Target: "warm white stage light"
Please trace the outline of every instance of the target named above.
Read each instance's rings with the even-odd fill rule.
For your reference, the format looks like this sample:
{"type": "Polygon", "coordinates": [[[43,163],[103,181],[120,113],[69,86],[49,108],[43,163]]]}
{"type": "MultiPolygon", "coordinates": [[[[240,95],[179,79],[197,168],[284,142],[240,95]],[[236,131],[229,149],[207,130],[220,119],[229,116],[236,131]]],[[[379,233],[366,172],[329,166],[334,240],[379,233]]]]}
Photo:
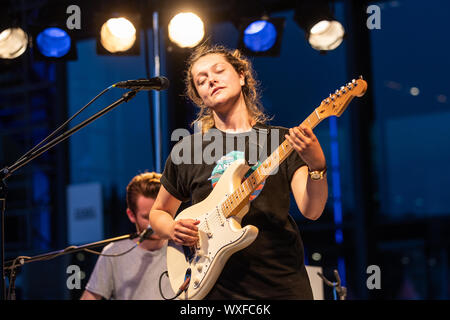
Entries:
{"type": "Polygon", "coordinates": [[[180,13],[173,17],[170,22],[168,28],[169,36],[170,40],[177,44],[179,46],[183,48],[188,48],[195,47],[203,38],[205,33],[204,29],[204,25],[202,21],[198,16],[193,13],[180,13]]]}
{"type": "Polygon", "coordinates": [[[28,45],[28,37],[26,33],[20,28],[10,28],[6,29],[0,33],[0,58],[5,59],[13,59],[18,57],[24,53],[28,45]]]}
{"type": "Polygon", "coordinates": [[[313,48],[317,50],[332,50],[336,48],[340,45],[343,40],[344,35],[345,31],[341,23],[335,20],[331,21],[323,20],[316,24],[311,28],[308,41],[313,48]]]}
{"type": "Polygon", "coordinates": [[[103,25],[100,33],[101,37],[100,41],[105,49],[112,53],[122,52],[126,51],[131,48],[134,44],[136,40],[136,30],[133,24],[125,18],[121,17],[119,18],[111,18],[105,23],[103,25]]]}

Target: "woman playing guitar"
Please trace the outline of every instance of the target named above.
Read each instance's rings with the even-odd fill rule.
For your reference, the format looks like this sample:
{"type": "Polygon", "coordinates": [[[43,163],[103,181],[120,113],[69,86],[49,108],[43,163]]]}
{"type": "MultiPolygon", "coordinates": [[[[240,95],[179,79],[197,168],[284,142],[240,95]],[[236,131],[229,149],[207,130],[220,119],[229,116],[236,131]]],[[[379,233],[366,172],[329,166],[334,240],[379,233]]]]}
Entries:
{"type": "MultiPolygon", "coordinates": [[[[242,225],[253,224],[260,231],[252,244],[230,256],[218,278],[205,298],[210,299],[313,299],[312,292],[304,263],[303,246],[297,226],[289,214],[290,191],[300,211],[307,219],[316,220],[322,215],[328,196],[326,173],[326,160],[318,140],[309,126],[303,125],[290,129],[267,125],[268,118],[262,111],[251,64],[238,50],[232,51],[220,46],[201,46],[194,51],[189,60],[186,79],[187,95],[200,109],[196,123],[200,123],[202,132],[197,134],[204,136],[211,130],[216,130],[215,138],[225,145],[234,139],[244,138],[254,131],[266,143],[278,137],[277,146],[286,139],[294,150],[280,165],[277,171],[266,179],[250,197],[249,211],[242,218],[242,225]]],[[[186,248],[195,247],[199,242],[199,221],[195,219],[174,219],[182,202],[187,201],[197,204],[205,200],[212,191],[218,179],[232,160],[248,158],[249,148],[255,147],[250,143],[237,144],[233,150],[225,150],[223,154],[214,154],[214,161],[194,162],[195,152],[205,152],[210,141],[202,139],[201,149],[192,148],[191,161],[175,161],[173,152],[168,158],[161,180],[162,186],[150,214],[150,223],[156,234],[186,248]]],[[[189,144],[195,139],[193,134],[179,142],[189,144]]],[[[249,170],[255,170],[257,164],[249,170]]]]}

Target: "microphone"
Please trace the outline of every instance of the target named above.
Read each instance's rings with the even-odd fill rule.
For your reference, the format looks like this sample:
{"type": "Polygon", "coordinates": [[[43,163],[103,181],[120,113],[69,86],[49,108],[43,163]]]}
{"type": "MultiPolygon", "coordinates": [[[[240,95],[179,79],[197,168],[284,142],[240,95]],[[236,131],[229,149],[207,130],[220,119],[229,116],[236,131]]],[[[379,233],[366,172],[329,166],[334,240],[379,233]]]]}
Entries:
{"type": "Polygon", "coordinates": [[[140,244],[143,241],[150,238],[150,237],[154,232],[150,225],[145,229],[145,230],[140,233],[138,242],[136,243],[140,244]]]}
{"type": "Polygon", "coordinates": [[[158,91],[167,89],[169,86],[169,80],[165,77],[153,77],[155,78],[123,81],[117,83],[112,86],[114,87],[137,90],[158,90],[158,91]]]}

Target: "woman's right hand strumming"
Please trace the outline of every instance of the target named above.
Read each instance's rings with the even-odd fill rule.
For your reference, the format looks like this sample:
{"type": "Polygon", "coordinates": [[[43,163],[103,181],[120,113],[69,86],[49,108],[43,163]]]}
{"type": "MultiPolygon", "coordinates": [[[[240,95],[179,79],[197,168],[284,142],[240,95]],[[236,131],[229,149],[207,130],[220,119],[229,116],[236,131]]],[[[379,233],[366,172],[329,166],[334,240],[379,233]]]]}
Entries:
{"type": "Polygon", "coordinates": [[[198,233],[198,229],[197,225],[198,225],[200,221],[191,219],[181,219],[174,222],[172,226],[171,238],[176,244],[186,246],[194,246],[199,239],[198,233]]]}

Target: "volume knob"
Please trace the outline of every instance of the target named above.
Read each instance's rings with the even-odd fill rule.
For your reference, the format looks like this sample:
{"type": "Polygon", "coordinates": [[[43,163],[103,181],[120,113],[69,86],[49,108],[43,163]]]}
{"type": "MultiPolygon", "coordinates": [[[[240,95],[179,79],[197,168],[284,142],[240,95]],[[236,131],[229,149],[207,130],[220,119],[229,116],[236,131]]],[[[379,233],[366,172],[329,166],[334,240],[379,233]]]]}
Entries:
{"type": "Polygon", "coordinates": [[[200,282],[200,279],[197,277],[196,276],[193,280],[194,286],[198,286],[200,282]]]}

